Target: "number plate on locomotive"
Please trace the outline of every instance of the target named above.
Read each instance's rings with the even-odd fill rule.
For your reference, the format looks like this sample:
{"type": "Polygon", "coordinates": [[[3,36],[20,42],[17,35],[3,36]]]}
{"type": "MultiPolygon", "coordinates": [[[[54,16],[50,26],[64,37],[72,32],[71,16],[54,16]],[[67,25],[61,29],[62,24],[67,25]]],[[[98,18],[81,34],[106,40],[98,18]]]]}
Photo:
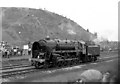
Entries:
{"type": "Polygon", "coordinates": [[[39,55],[44,55],[44,53],[39,53],[39,55]]]}

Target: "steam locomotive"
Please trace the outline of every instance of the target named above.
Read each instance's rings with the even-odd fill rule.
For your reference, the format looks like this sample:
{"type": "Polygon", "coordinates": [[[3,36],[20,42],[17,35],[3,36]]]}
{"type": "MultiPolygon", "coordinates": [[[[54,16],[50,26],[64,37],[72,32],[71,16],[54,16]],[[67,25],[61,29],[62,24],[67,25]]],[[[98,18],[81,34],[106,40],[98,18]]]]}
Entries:
{"type": "Polygon", "coordinates": [[[32,49],[31,64],[37,68],[42,68],[40,67],[48,68],[50,66],[57,66],[57,67],[76,64],[83,62],[87,62],[96,61],[97,59],[100,55],[100,47],[99,45],[91,44],[86,43],[82,41],[70,40],[65,39],[67,40],[54,39],[56,40],[48,39],[42,39],[38,41],[37,41],[32,44],[32,49]]]}

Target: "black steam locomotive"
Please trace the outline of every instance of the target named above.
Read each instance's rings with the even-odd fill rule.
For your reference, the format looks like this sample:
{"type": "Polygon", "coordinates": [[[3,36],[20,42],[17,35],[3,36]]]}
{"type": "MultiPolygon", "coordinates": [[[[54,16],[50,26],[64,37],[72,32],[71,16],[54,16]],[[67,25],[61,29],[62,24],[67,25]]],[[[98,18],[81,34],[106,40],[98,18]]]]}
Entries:
{"type": "Polygon", "coordinates": [[[96,61],[97,59],[100,55],[100,47],[99,45],[91,44],[86,43],[82,41],[68,40],[67,39],[65,40],[56,39],[56,40],[47,39],[44,39],[37,41],[33,43],[32,48],[32,53],[31,64],[37,68],[38,68],[42,67],[47,68],[52,65],[53,66],[59,66],[57,67],[69,65],[76,64],[83,62],[87,62],[96,61]]]}

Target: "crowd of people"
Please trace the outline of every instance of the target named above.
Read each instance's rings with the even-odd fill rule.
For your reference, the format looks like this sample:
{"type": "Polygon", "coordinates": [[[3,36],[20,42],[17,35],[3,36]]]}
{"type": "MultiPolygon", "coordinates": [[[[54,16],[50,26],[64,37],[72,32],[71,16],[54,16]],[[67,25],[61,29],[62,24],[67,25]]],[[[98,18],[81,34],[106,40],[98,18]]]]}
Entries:
{"type": "Polygon", "coordinates": [[[18,46],[14,46],[14,47],[7,44],[9,43],[6,42],[0,42],[0,53],[2,53],[2,57],[7,58],[14,56],[20,56],[27,55],[31,55],[31,48],[30,47],[27,49],[21,48],[18,46]]]}

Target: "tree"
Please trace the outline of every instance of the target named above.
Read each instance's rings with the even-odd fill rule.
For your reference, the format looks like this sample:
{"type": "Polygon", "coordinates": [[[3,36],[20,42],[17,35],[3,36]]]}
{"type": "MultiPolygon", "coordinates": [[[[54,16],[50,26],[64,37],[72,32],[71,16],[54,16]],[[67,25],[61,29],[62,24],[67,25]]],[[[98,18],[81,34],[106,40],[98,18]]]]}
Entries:
{"type": "Polygon", "coordinates": [[[94,34],[96,37],[98,36],[96,31],[94,34]]]}
{"type": "Polygon", "coordinates": [[[89,29],[87,29],[87,32],[89,32],[89,29]]]}

